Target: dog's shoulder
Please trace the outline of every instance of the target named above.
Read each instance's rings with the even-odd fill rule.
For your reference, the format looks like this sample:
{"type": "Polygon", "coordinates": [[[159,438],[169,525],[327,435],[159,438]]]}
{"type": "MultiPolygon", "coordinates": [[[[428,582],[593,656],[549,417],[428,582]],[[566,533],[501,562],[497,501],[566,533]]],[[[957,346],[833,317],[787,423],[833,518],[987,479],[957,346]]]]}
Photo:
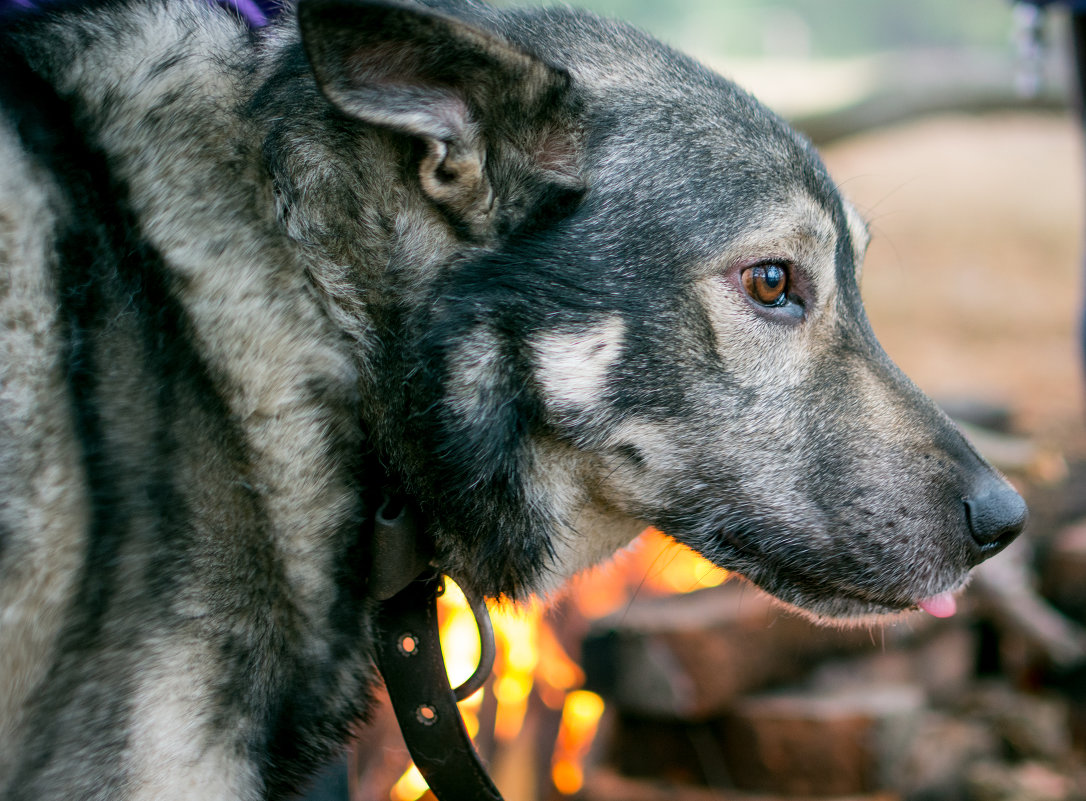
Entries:
{"type": "Polygon", "coordinates": [[[27,710],[23,704],[46,675],[79,571],[87,520],[87,497],[75,423],[68,405],[67,360],[70,350],[58,272],[69,255],[63,244],[95,227],[94,216],[78,220],[75,173],[81,168],[78,143],[67,108],[50,86],[32,71],[10,42],[0,42],[0,165],[0,346],[0,603],[7,624],[0,628],[0,676],[4,677],[5,691],[0,694],[0,778],[14,768],[20,752],[17,743],[27,710]]]}
{"type": "MultiPolygon", "coordinates": [[[[259,143],[242,108],[257,70],[252,37],[231,15],[198,2],[160,3],[92,3],[19,19],[0,31],[0,437],[0,607],[11,624],[0,629],[0,788],[60,798],[59,786],[88,798],[107,789],[121,771],[168,782],[163,765],[205,747],[183,725],[160,740],[133,735],[136,745],[119,754],[127,724],[121,713],[101,718],[100,698],[131,695],[135,718],[158,722],[178,714],[244,716],[244,705],[261,703],[250,686],[218,690],[232,667],[229,645],[250,635],[241,607],[320,654],[326,640],[341,637],[356,660],[358,631],[339,632],[329,610],[353,603],[326,573],[329,550],[355,531],[356,369],[296,263],[294,246],[275,230],[273,194],[260,177],[259,143]],[[89,764],[84,776],[35,773],[24,755],[46,750],[44,742],[62,743],[69,764],[89,764]],[[111,626],[140,597],[140,638],[122,647],[111,626]],[[171,707],[178,686],[199,697],[199,712],[171,707]],[[192,642],[196,628],[221,645],[215,655],[202,652],[192,642]],[[144,693],[134,692],[134,675],[159,676],[144,693]],[[253,554],[273,554],[274,567],[252,568],[253,554]],[[146,642],[163,642],[178,631],[165,656],[146,642]],[[110,746],[85,733],[107,727],[110,746]],[[224,596],[207,589],[218,581],[235,591],[224,596]],[[78,679],[44,682],[52,671],[78,679]],[[118,564],[145,566],[120,575],[118,564]]],[[[268,657],[268,673],[251,687],[285,693],[276,659],[268,657]]],[[[335,715],[345,726],[364,697],[355,685],[335,715]]],[[[326,710],[327,702],[316,698],[304,708],[326,710]]]]}

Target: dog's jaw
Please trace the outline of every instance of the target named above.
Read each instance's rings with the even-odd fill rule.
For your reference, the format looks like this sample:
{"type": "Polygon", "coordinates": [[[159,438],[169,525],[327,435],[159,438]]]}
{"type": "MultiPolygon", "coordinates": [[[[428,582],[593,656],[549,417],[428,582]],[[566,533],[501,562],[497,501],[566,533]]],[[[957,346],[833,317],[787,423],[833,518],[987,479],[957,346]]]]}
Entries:
{"type": "Polygon", "coordinates": [[[754,551],[729,537],[724,547],[689,543],[718,565],[731,570],[757,586],[790,611],[819,623],[837,626],[868,625],[878,622],[884,623],[921,610],[936,617],[949,617],[956,613],[957,597],[970,582],[969,566],[952,567],[945,564],[935,568],[933,559],[922,565],[919,560],[913,570],[897,571],[888,569],[885,584],[857,584],[844,563],[835,570],[831,560],[817,567],[798,569],[787,558],[754,551]]]}

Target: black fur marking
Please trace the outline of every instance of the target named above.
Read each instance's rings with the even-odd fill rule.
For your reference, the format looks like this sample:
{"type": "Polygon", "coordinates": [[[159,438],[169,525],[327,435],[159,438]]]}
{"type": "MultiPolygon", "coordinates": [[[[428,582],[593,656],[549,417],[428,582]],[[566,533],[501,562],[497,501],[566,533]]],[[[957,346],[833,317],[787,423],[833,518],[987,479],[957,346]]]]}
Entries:
{"type": "MultiPolygon", "coordinates": [[[[122,765],[123,740],[139,642],[122,643],[132,653],[101,651],[104,625],[123,608],[155,609],[161,625],[192,625],[173,610],[181,582],[192,578],[187,521],[195,514],[179,483],[179,438],[205,437],[220,461],[200,467],[222,474],[222,484],[235,488],[229,525],[258,533],[265,525],[258,498],[245,479],[249,457],[245,443],[218,394],[217,383],[191,345],[190,323],[174,298],[159,254],[145,241],[128,207],[125,188],[113,179],[105,156],[84,138],[67,106],[6,41],[0,51],[0,105],[17,126],[25,147],[56,181],[65,205],[57,232],[57,275],[66,343],[66,371],[92,504],[92,521],[84,570],[52,677],[37,702],[40,717],[51,722],[45,741],[63,743],[74,728],[95,722],[123,739],[96,743],[102,764],[122,765]],[[149,419],[131,421],[117,443],[118,393],[106,383],[127,376],[137,385],[134,407],[151,413],[149,419]],[[129,584],[114,577],[117,571],[142,555],[145,563],[141,598],[117,593],[129,584]],[[109,673],[108,687],[86,680],[88,670],[109,673]],[[76,663],[97,652],[98,664],[76,663]],[[103,416],[112,418],[109,436],[103,416]]],[[[220,641],[227,680],[220,688],[224,722],[256,717],[248,746],[259,764],[277,768],[265,778],[270,798],[288,796],[326,758],[329,742],[341,743],[345,728],[366,704],[365,696],[347,700],[339,722],[327,720],[327,701],[341,678],[327,661],[319,669],[297,662],[288,620],[255,627],[275,636],[261,641],[237,640],[211,630],[207,636],[220,641]],[[281,652],[278,658],[264,658],[268,650],[281,652]],[[288,674],[275,676],[278,661],[288,674]],[[299,748],[300,741],[318,744],[299,748]]],[[[333,608],[333,648],[337,656],[356,652],[366,626],[364,578],[368,555],[359,534],[364,515],[361,509],[341,533],[346,557],[335,580],[339,599],[333,608]]],[[[35,797],[35,774],[56,757],[48,749],[31,749],[12,785],[12,798],[35,797]]],[[[211,612],[238,621],[254,610],[232,606],[244,579],[238,577],[215,595],[228,605],[211,612]]],[[[266,564],[254,573],[275,576],[280,572],[271,553],[252,552],[249,559],[266,564]]],[[[274,594],[266,599],[269,618],[285,613],[274,594]]],[[[348,464],[359,463],[363,453],[337,456],[348,464]]],[[[112,776],[117,791],[124,776],[112,776]]]]}
{"type": "Polygon", "coordinates": [[[637,447],[631,444],[624,444],[619,446],[615,449],[618,456],[624,460],[633,467],[637,469],[641,469],[646,465],[647,461],[645,457],[637,447]]]}
{"type": "MultiPolygon", "coordinates": [[[[115,256],[113,251],[104,241],[110,236],[101,218],[94,188],[77,184],[78,178],[63,188],[74,209],[88,213],[84,216],[73,214],[63,230],[58,232],[58,259],[69,268],[61,273],[63,320],[67,329],[67,372],[94,510],[87,565],[74,609],[78,623],[64,633],[64,649],[76,652],[95,636],[109,597],[110,577],[117,566],[118,537],[123,533],[126,521],[117,519],[121,507],[100,457],[105,448],[94,395],[94,378],[91,370],[87,328],[95,311],[91,306],[93,295],[90,275],[75,275],[77,269],[103,270],[101,262],[115,256]]],[[[0,69],[6,77],[0,84],[0,103],[14,123],[25,146],[56,177],[70,171],[81,136],[75,132],[67,109],[46,83],[36,76],[7,43],[0,47],[0,69]]],[[[23,776],[31,775],[52,758],[52,753],[32,753],[21,768],[23,776]]],[[[101,699],[109,711],[103,715],[112,731],[123,732],[123,712],[101,699]]],[[[53,682],[50,700],[78,692],[76,685],[59,692],[53,682]]],[[[124,743],[119,742],[102,756],[117,760],[124,743]]]]}

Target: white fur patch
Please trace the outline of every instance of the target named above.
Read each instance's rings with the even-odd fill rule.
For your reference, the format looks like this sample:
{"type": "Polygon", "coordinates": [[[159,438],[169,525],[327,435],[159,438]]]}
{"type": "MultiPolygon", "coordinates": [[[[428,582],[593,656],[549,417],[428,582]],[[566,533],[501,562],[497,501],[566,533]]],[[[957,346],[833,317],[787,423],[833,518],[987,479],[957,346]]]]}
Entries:
{"type": "Polygon", "coordinates": [[[448,390],[451,402],[462,417],[470,419],[486,413],[497,390],[497,385],[500,380],[501,360],[500,344],[493,332],[484,326],[480,326],[471,332],[450,356],[450,375],[448,390]]]}
{"type": "Polygon", "coordinates": [[[594,505],[588,505],[581,508],[574,518],[566,535],[555,545],[556,583],[545,588],[545,594],[550,594],[576,574],[611,559],[615,553],[629,545],[650,524],[613,510],[594,505]]]}
{"type": "Polygon", "coordinates": [[[536,357],[536,375],[548,406],[563,408],[587,409],[599,404],[605,391],[610,368],[620,357],[625,337],[625,325],[620,317],[614,316],[584,331],[566,332],[546,332],[535,340],[533,347],[536,357]]]}
{"type": "Polygon", "coordinates": [[[629,544],[648,524],[627,514],[603,498],[602,463],[571,447],[554,442],[536,443],[535,461],[538,467],[529,484],[540,504],[549,508],[556,519],[557,536],[553,543],[555,551],[554,558],[535,591],[544,596],[555,593],[575,574],[609,559],[619,550],[629,544]]]}
{"type": "Polygon", "coordinates": [[[230,732],[214,731],[207,710],[215,708],[209,697],[213,683],[206,674],[207,666],[216,664],[216,655],[207,653],[208,646],[196,638],[186,644],[159,645],[152,663],[142,669],[131,716],[130,757],[131,798],[135,801],[253,801],[263,796],[255,769],[240,746],[231,741],[230,732]]]}
{"type": "Polygon", "coordinates": [[[666,477],[672,477],[688,469],[685,459],[687,455],[676,445],[676,439],[663,424],[638,418],[631,418],[620,422],[608,435],[606,447],[612,454],[623,448],[631,448],[639,455],[647,469],[642,469],[621,458],[606,460],[600,479],[601,491],[614,505],[629,504],[647,504],[660,506],[668,504],[666,477]]]}
{"type": "Polygon", "coordinates": [[[83,473],[70,411],[61,355],[62,342],[57,315],[58,302],[52,280],[51,232],[58,200],[50,195],[48,179],[24,158],[11,130],[0,124],[0,262],[0,411],[0,531],[5,535],[0,574],[0,794],[19,754],[17,747],[25,700],[45,677],[52,662],[56,638],[64,619],[82,562],[87,515],[83,473]]]}

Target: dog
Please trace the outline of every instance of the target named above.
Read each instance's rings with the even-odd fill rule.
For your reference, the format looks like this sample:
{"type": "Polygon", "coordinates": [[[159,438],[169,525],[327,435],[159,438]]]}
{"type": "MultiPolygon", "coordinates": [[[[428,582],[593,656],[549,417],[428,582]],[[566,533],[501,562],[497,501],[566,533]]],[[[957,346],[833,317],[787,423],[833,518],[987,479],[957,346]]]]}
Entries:
{"type": "Polygon", "coordinates": [[[555,593],[571,575],[605,559],[650,524],[814,618],[850,621],[922,608],[947,615],[971,568],[1015,538],[1027,517],[1022,499],[880,350],[860,304],[859,275],[869,233],[857,212],[840,195],[809,142],[733,84],[631,27],[571,9],[493,9],[473,0],[302,0],[260,31],[202,0],[91,0],[20,14],[4,23],[0,52],[0,793],[4,799],[253,799],[286,797],[343,744],[375,684],[369,522],[390,487],[425,515],[433,565],[476,595],[517,599],[555,593]]]}

